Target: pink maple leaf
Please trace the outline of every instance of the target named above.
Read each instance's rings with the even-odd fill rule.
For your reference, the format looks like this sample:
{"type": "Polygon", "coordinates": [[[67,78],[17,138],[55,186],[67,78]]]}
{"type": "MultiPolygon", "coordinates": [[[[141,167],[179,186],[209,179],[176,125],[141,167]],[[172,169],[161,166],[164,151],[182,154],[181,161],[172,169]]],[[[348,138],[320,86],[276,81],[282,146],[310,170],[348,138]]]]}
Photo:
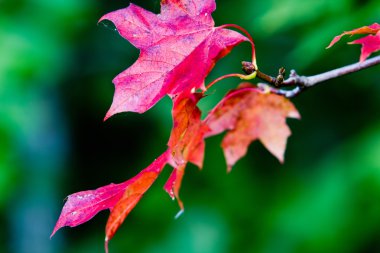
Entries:
{"type": "Polygon", "coordinates": [[[95,216],[99,212],[106,209],[112,210],[107,225],[106,236],[106,245],[112,237],[126,217],[135,206],[148,188],[150,187],[162,170],[168,161],[168,152],[166,151],[151,164],[134,177],[120,184],[112,184],[98,188],[98,189],[79,192],[68,196],[65,204],[51,236],[55,234],[57,230],[65,226],[75,227],[86,222],[95,216]]]}
{"type": "Polygon", "coordinates": [[[379,28],[379,32],[376,33],[376,35],[369,35],[354,41],[349,44],[361,44],[362,46],[361,50],[360,61],[362,62],[366,59],[373,53],[380,50],[380,30],[379,28]]]}
{"type": "Polygon", "coordinates": [[[59,218],[51,235],[51,237],[61,228],[65,226],[75,227],[86,222],[95,216],[99,212],[106,209],[111,209],[119,201],[128,185],[128,181],[120,184],[112,184],[98,188],[99,189],[78,192],[68,196],[59,218]]]}
{"type": "Polygon", "coordinates": [[[238,89],[232,91],[226,95],[224,99],[220,101],[204,120],[211,130],[206,135],[206,137],[216,135],[226,130],[228,131],[223,140],[222,145],[227,163],[228,170],[231,170],[232,166],[242,157],[246,154],[249,144],[256,140],[260,140],[265,147],[281,162],[283,162],[287,139],[291,133],[289,128],[286,123],[286,117],[299,118],[300,116],[293,104],[287,99],[281,96],[273,94],[264,94],[249,83],[242,83],[238,89]]]}
{"type": "Polygon", "coordinates": [[[220,27],[214,27],[214,22],[211,16],[216,7],[214,0],[162,0],[161,5],[161,13],[157,15],[135,5],[131,4],[129,7],[106,14],[100,20],[109,20],[113,22],[121,36],[129,41],[140,50],[140,56],[134,64],[114,78],[115,91],[112,105],[105,117],[106,119],[117,113],[130,111],[142,113],[149,109],[166,95],[173,97],[181,94],[185,94],[194,89],[203,88],[204,79],[219,59],[229,53],[232,48],[243,41],[249,41],[246,37],[234,31],[220,27]]]}
{"type": "Polygon", "coordinates": [[[331,47],[340,40],[343,36],[348,35],[353,36],[351,35],[364,34],[370,34],[362,38],[349,43],[350,44],[361,44],[362,46],[360,58],[360,62],[364,61],[373,53],[380,50],[380,24],[376,23],[375,23],[369,26],[365,26],[349,31],[344,32],[341,34],[337,36],[336,35],[327,48],[331,47]]]}
{"type": "Polygon", "coordinates": [[[205,150],[205,134],[209,131],[209,127],[201,121],[201,112],[197,105],[200,99],[204,96],[199,93],[194,93],[189,96],[183,97],[179,96],[174,99],[172,114],[173,116],[173,127],[168,144],[170,155],[170,163],[174,169],[164,187],[164,188],[174,200],[176,197],[182,211],[183,209],[183,204],[179,197],[179,191],[187,163],[190,162],[196,165],[201,169],[203,165],[204,154],[205,150]]]}

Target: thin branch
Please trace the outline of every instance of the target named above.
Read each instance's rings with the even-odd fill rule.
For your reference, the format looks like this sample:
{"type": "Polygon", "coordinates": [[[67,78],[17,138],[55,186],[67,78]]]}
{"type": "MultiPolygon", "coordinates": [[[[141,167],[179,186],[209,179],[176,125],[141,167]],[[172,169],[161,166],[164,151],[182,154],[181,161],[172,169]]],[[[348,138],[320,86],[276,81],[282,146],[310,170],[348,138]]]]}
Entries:
{"type": "Polygon", "coordinates": [[[292,70],[289,78],[283,82],[283,86],[295,85],[307,88],[311,87],[319,83],[332,79],[352,73],[371,67],[375,65],[380,64],[380,56],[376,56],[365,61],[356,63],[326,72],[317,75],[311,76],[300,76],[293,70],[292,70]]]}
{"type": "Polygon", "coordinates": [[[287,98],[292,98],[296,96],[302,92],[303,90],[300,86],[296,86],[295,88],[288,90],[277,88],[275,88],[265,83],[258,83],[257,86],[260,89],[264,92],[267,93],[271,93],[283,96],[287,98]]]}
{"type": "Polygon", "coordinates": [[[312,87],[320,83],[339,77],[363,70],[364,69],[380,64],[380,56],[376,56],[365,61],[356,63],[339,68],[319,74],[311,76],[301,76],[297,74],[295,70],[291,70],[290,74],[288,79],[281,81],[282,74],[275,78],[271,76],[265,74],[257,70],[250,69],[245,66],[246,62],[243,63],[243,70],[246,72],[257,71],[257,77],[267,82],[269,84],[264,84],[262,83],[258,84],[258,87],[266,91],[277,94],[282,95],[289,98],[297,96],[300,93],[307,88],[312,87]],[[297,86],[292,89],[281,89],[281,87],[288,87],[291,86],[297,86]]]}

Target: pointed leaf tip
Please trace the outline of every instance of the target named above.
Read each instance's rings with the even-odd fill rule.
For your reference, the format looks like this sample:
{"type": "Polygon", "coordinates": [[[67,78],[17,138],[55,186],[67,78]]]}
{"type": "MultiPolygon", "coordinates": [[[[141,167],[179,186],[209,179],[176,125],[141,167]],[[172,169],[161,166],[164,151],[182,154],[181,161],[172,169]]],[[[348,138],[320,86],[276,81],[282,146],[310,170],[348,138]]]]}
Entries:
{"type": "Polygon", "coordinates": [[[174,186],[176,179],[176,173],[175,168],[170,175],[167,181],[164,186],[164,189],[169,195],[172,200],[175,200],[174,186]]]}
{"type": "Polygon", "coordinates": [[[59,218],[52,232],[51,237],[61,228],[67,226],[73,227],[77,226],[86,222],[92,218],[99,212],[106,209],[111,209],[118,201],[121,197],[128,183],[126,182],[119,184],[112,184],[105,186],[99,188],[95,190],[89,190],[76,193],[72,194],[68,196],[66,202],[63,207],[59,218]]]}
{"type": "Polygon", "coordinates": [[[174,168],[169,178],[165,184],[164,189],[169,195],[173,200],[176,199],[181,210],[184,209],[184,205],[179,196],[179,193],[186,166],[186,163],[181,166],[177,168],[174,168]]]}

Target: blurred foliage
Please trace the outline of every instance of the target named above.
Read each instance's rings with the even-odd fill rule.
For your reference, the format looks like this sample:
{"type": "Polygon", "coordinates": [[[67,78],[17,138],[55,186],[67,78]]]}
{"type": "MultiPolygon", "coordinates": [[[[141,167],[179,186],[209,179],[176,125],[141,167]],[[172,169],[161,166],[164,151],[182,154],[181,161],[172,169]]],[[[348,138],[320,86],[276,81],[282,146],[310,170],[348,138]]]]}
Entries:
{"type": "MultiPolygon", "coordinates": [[[[62,252],[103,252],[104,227],[108,212],[101,213],[88,223],[73,229],[63,229],[52,240],[48,239],[66,195],[75,192],[125,180],[135,175],[165,149],[171,126],[170,102],[167,98],[143,115],[129,113],[117,115],[103,124],[102,119],[111,102],[113,91],[112,78],[137,60],[138,51],[113,31],[96,22],[105,13],[127,6],[128,1],[21,0],[15,1],[0,1],[0,190],[1,252],[29,253],[62,252]]],[[[380,252],[380,116],[378,108],[380,101],[379,70],[378,66],[373,68],[328,82],[312,89],[293,100],[304,118],[300,121],[289,121],[293,134],[289,141],[285,164],[281,165],[258,143],[252,144],[246,157],[241,160],[230,174],[225,173],[225,162],[220,147],[221,135],[207,140],[206,161],[202,172],[191,166],[187,169],[181,193],[187,211],[178,219],[173,219],[179,207],[161,189],[170,171],[166,169],[127,220],[110,244],[111,252],[186,252],[190,253],[235,252],[380,252]]],[[[343,31],[379,21],[380,4],[378,0],[345,0],[329,1],[299,0],[237,1],[217,0],[218,9],[213,15],[217,24],[236,23],[246,28],[255,40],[260,69],[272,75],[283,65],[288,71],[293,67],[301,74],[314,74],[358,61],[360,48],[356,45],[348,46],[342,42],[328,50],[324,50],[333,37],[343,31]]],[[[246,44],[240,46],[217,64],[207,80],[226,74],[240,71],[240,61],[249,59],[251,48],[246,44]]],[[[207,112],[229,89],[236,86],[240,80],[229,79],[219,83],[200,106],[207,112]]],[[[157,13],[159,9],[159,0],[133,2],[157,13]]]]}

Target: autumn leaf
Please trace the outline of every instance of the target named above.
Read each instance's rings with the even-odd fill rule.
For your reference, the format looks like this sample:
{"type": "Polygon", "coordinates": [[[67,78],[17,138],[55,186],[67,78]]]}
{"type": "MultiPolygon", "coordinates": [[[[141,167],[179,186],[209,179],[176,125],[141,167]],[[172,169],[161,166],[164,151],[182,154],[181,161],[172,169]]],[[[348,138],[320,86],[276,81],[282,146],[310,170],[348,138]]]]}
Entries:
{"type": "Polygon", "coordinates": [[[179,193],[183,177],[185,172],[186,164],[182,164],[177,167],[174,168],[172,172],[164,186],[164,189],[174,201],[176,198],[180,209],[180,213],[182,213],[184,209],[184,206],[182,201],[179,196],[179,193]]]}
{"type": "Polygon", "coordinates": [[[360,28],[354,29],[355,30],[345,32],[340,35],[336,36],[331,42],[327,48],[330,48],[344,36],[347,35],[368,34],[370,34],[362,38],[349,43],[350,44],[361,44],[362,46],[360,58],[360,62],[364,61],[373,53],[380,50],[380,24],[376,23],[373,24],[369,26],[364,26],[360,28]]]}
{"type": "Polygon", "coordinates": [[[203,164],[204,150],[205,146],[204,139],[204,135],[209,129],[201,120],[201,112],[197,106],[198,101],[204,96],[199,93],[194,93],[186,97],[179,97],[174,100],[172,113],[173,119],[173,126],[168,143],[168,146],[171,154],[173,167],[176,167],[184,163],[191,162],[201,168],[203,164]]]}
{"type": "Polygon", "coordinates": [[[127,40],[140,50],[140,55],[136,62],[126,70],[114,78],[115,91],[112,105],[105,117],[106,119],[117,113],[129,111],[143,113],[165,96],[175,97],[180,94],[188,94],[191,90],[203,88],[205,78],[218,60],[230,52],[233,47],[244,41],[249,41],[246,37],[234,31],[219,27],[214,27],[214,22],[211,16],[216,7],[214,0],[162,0],[161,5],[161,13],[157,15],[133,4],[126,8],[112,12],[103,16],[100,20],[109,20],[113,22],[121,36],[127,40]]]}
{"type": "Polygon", "coordinates": [[[364,61],[373,53],[380,50],[380,31],[375,34],[377,35],[369,35],[360,39],[354,41],[349,44],[360,44],[362,45],[361,52],[360,61],[362,62],[364,61]]]}
{"type": "Polygon", "coordinates": [[[108,242],[114,235],[120,226],[128,215],[136,205],[142,197],[145,192],[149,189],[152,184],[156,179],[168,161],[168,152],[166,151],[151,164],[137,175],[131,179],[127,181],[127,186],[124,191],[122,196],[113,208],[108,219],[106,227],[106,234],[105,243],[106,251],[108,251],[108,242]]]}
{"type": "Polygon", "coordinates": [[[90,190],[78,192],[68,196],[59,218],[53,231],[51,237],[62,227],[67,226],[74,227],[86,222],[95,216],[99,212],[106,209],[112,209],[120,199],[122,197],[125,190],[128,185],[128,181],[120,184],[112,184],[99,188],[95,190],[90,190]]]}
{"type": "Polygon", "coordinates": [[[68,196],[65,204],[51,236],[55,234],[57,230],[65,226],[75,227],[91,219],[99,212],[106,209],[110,209],[111,213],[107,224],[106,235],[106,243],[112,237],[125,218],[137,203],[145,192],[151,185],[157,177],[168,160],[168,152],[166,151],[150,165],[134,177],[120,184],[111,184],[107,186],[101,187],[95,190],[82,191],[68,196]]]}
{"type": "Polygon", "coordinates": [[[343,32],[343,33],[339,35],[334,37],[334,38],[331,42],[327,48],[329,48],[331,47],[340,40],[343,36],[347,35],[351,35],[364,34],[376,34],[380,29],[380,24],[376,23],[373,24],[369,26],[365,26],[349,31],[343,32]]]}
{"type": "Polygon", "coordinates": [[[222,142],[222,146],[226,160],[228,170],[231,170],[232,166],[242,157],[246,154],[248,147],[252,141],[257,139],[281,162],[283,162],[287,139],[291,133],[286,123],[286,118],[300,118],[299,113],[291,102],[282,96],[271,94],[264,94],[250,84],[246,83],[241,85],[238,89],[232,91],[210,112],[205,121],[211,130],[205,135],[212,136],[227,130],[228,131],[222,142]]]}
{"type": "Polygon", "coordinates": [[[180,208],[183,209],[183,204],[179,197],[179,190],[187,162],[190,162],[202,169],[203,164],[205,145],[204,139],[205,133],[209,131],[208,126],[203,123],[201,119],[201,112],[197,106],[198,101],[204,96],[199,93],[194,93],[189,96],[175,98],[173,102],[173,108],[172,112],[173,118],[173,127],[168,144],[171,160],[170,162],[174,169],[172,173],[164,187],[164,188],[172,198],[177,198],[180,208]]]}

